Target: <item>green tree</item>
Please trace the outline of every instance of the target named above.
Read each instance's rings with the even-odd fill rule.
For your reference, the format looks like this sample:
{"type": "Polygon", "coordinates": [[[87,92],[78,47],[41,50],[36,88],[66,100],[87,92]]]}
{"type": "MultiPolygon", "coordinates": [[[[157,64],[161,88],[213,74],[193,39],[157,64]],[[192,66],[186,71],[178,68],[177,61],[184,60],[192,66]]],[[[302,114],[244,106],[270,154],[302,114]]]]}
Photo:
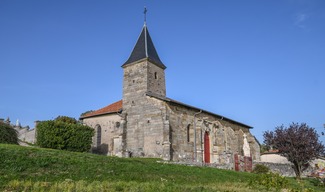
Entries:
{"type": "Polygon", "coordinates": [[[304,170],[310,161],[325,153],[324,152],[325,148],[321,141],[318,140],[319,137],[315,129],[310,127],[304,123],[299,124],[297,123],[291,123],[288,128],[283,126],[283,125],[276,127],[274,131],[268,131],[264,132],[264,143],[269,147],[273,147],[274,149],[278,149],[280,154],[288,159],[293,165],[294,170],[296,174],[297,179],[300,179],[302,171],[304,170]]]}
{"type": "Polygon", "coordinates": [[[77,120],[74,118],[66,116],[59,116],[57,117],[53,120],[58,121],[65,122],[66,123],[77,124],[77,120]]]}
{"type": "Polygon", "coordinates": [[[54,120],[44,121],[40,122],[37,126],[37,140],[36,144],[41,147],[48,148],[58,149],[71,151],[82,152],[86,152],[90,150],[92,142],[92,136],[94,135],[94,131],[91,127],[80,124],[64,116],[60,116],[54,120]]]}
{"type": "Polygon", "coordinates": [[[17,131],[11,126],[10,125],[3,122],[0,122],[0,143],[13,144],[18,144],[18,138],[17,131]]]}

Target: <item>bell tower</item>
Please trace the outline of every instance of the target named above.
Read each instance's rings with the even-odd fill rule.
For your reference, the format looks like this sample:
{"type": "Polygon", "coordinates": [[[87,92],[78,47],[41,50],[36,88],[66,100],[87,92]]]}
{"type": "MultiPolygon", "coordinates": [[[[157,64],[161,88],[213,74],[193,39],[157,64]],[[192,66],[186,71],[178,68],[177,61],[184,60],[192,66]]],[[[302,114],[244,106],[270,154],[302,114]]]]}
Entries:
{"type": "Polygon", "coordinates": [[[161,96],[166,97],[165,71],[166,67],[161,61],[158,55],[151,38],[147,27],[145,23],[135,46],[129,58],[122,66],[124,70],[123,83],[123,109],[125,105],[134,104],[139,97],[143,97],[146,93],[152,93],[161,96]]]}
{"type": "Polygon", "coordinates": [[[161,107],[154,106],[151,104],[147,94],[153,94],[162,97],[166,97],[165,71],[166,67],[160,59],[155,48],[151,38],[145,21],[141,32],[129,58],[122,66],[124,72],[123,79],[123,112],[126,117],[125,146],[126,155],[133,156],[148,156],[149,154],[154,157],[156,155],[157,142],[163,141],[162,137],[163,133],[163,123],[157,114],[161,114],[161,107]]]}

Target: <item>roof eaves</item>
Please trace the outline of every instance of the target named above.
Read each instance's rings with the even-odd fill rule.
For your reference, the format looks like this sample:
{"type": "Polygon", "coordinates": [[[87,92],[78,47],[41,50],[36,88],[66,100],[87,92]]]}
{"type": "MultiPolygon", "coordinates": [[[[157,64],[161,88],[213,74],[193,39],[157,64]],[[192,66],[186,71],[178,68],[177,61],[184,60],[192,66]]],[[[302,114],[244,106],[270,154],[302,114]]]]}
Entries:
{"type": "Polygon", "coordinates": [[[108,114],[121,112],[123,108],[123,104],[122,100],[119,100],[119,101],[112,103],[109,105],[100,109],[93,111],[89,113],[87,113],[80,117],[79,119],[83,119],[92,117],[104,115],[108,114]]]}
{"type": "Polygon", "coordinates": [[[83,116],[79,117],[80,120],[93,117],[101,116],[111,114],[121,113],[122,111],[122,109],[114,111],[113,111],[101,113],[95,114],[92,115],[92,114],[87,115],[87,114],[83,116]]]}
{"type": "Polygon", "coordinates": [[[166,69],[167,68],[164,64],[157,62],[150,58],[144,58],[142,59],[128,63],[125,63],[120,67],[125,68],[127,66],[133,65],[139,63],[143,62],[144,61],[148,61],[153,64],[163,69],[166,69]]]}

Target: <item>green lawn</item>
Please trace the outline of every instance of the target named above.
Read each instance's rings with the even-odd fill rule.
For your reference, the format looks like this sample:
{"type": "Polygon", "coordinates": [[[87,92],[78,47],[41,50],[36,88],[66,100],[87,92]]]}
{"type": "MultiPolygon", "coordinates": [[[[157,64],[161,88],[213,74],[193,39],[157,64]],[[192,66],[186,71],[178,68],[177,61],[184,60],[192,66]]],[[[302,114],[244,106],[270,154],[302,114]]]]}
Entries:
{"type": "MultiPolygon", "coordinates": [[[[80,153],[56,150],[0,144],[0,191],[257,191],[257,188],[250,188],[248,184],[250,180],[255,180],[257,175],[249,173],[229,171],[206,167],[195,167],[162,163],[157,163],[158,159],[134,158],[122,158],[102,156],[86,153],[80,153]]],[[[308,180],[298,183],[291,178],[287,188],[294,188],[298,191],[303,191],[309,188],[309,191],[320,191],[325,189],[313,185],[314,180],[308,180]]]]}

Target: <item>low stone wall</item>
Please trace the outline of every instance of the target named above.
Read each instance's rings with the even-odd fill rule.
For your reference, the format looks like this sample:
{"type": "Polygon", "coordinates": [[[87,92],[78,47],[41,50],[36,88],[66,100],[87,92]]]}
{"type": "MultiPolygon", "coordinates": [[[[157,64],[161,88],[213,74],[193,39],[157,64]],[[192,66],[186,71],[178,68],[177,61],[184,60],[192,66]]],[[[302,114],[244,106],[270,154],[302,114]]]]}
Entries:
{"type": "MultiPolygon", "coordinates": [[[[278,173],[283,176],[290,177],[294,177],[296,176],[293,168],[291,163],[279,163],[261,162],[255,161],[253,162],[253,166],[254,168],[256,164],[259,164],[267,166],[272,172],[277,173],[278,173]]],[[[306,177],[310,175],[313,171],[315,169],[311,166],[309,166],[306,170],[302,172],[302,177],[306,177]]]]}
{"type": "Polygon", "coordinates": [[[173,164],[189,166],[207,167],[217,168],[220,169],[233,170],[234,168],[234,167],[233,163],[225,164],[208,163],[200,162],[183,162],[179,161],[181,162],[167,161],[156,161],[159,163],[169,164],[173,164]]]}
{"type": "Polygon", "coordinates": [[[294,177],[295,175],[295,173],[292,167],[291,163],[279,163],[261,162],[253,162],[253,167],[255,167],[255,165],[260,164],[265,166],[269,168],[272,172],[277,173],[278,173],[283,176],[290,177],[294,177]]]}

